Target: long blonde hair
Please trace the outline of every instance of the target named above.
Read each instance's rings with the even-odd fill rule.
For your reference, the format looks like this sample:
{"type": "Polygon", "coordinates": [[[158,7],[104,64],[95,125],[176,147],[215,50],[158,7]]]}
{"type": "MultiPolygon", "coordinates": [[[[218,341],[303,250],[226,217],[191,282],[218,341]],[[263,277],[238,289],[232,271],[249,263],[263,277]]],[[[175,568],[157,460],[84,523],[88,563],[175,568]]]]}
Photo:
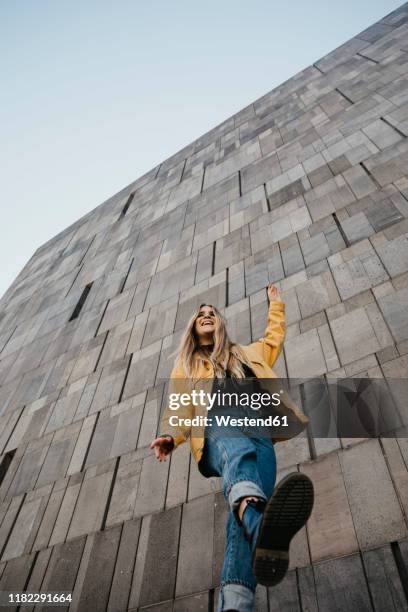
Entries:
{"type": "Polygon", "coordinates": [[[244,353],[239,345],[231,341],[228,335],[226,327],[226,321],[218,309],[208,304],[203,303],[193,314],[188,322],[177,352],[177,358],[184,370],[187,378],[195,378],[201,365],[207,360],[211,361],[214,371],[214,376],[218,378],[225,378],[227,369],[232,377],[239,378],[245,378],[245,373],[242,364],[250,365],[244,353]],[[200,311],[203,306],[209,306],[213,309],[215,316],[214,347],[210,355],[201,348],[195,330],[195,323],[200,311]]]}

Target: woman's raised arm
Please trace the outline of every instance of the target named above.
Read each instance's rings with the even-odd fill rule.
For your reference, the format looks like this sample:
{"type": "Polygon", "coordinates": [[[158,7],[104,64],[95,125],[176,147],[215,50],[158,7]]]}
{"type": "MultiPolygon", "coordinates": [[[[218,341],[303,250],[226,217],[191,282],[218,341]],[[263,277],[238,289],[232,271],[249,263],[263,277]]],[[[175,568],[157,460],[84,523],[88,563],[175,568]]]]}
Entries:
{"type": "Polygon", "coordinates": [[[279,356],[282,349],[286,332],[285,313],[285,305],[281,298],[279,290],[275,285],[271,284],[268,287],[268,293],[269,305],[267,326],[263,337],[250,345],[254,349],[258,352],[271,368],[279,356]]]}

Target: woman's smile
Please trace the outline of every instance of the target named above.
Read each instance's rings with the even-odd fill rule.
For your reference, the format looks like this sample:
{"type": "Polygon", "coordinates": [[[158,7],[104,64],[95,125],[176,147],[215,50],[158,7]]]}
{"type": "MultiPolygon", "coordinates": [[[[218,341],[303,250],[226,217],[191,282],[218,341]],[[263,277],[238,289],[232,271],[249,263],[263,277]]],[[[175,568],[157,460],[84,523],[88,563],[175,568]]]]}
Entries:
{"type": "Polygon", "coordinates": [[[214,322],[213,321],[209,319],[205,319],[201,324],[202,326],[206,326],[210,325],[210,326],[214,325],[214,322]]]}

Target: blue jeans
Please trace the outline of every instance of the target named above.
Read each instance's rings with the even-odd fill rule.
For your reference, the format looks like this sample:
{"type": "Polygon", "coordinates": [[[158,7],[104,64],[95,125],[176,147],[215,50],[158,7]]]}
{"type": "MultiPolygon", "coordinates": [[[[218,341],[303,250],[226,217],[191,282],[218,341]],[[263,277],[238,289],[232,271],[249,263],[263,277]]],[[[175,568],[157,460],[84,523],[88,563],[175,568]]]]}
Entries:
{"type": "MultiPolygon", "coordinates": [[[[253,495],[266,500],[272,495],[276,478],[276,458],[274,448],[270,439],[249,437],[243,427],[237,436],[237,427],[226,428],[206,427],[204,451],[198,467],[201,473],[207,477],[217,476],[223,478],[223,492],[230,508],[227,521],[226,544],[221,579],[221,585],[218,608],[218,612],[230,609],[235,609],[241,612],[252,612],[254,603],[256,580],[252,570],[252,551],[248,542],[245,538],[243,527],[239,524],[237,514],[241,498],[253,495]]],[[[238,410],[248,416],[249,412],[244,407],[238,410]]]]}

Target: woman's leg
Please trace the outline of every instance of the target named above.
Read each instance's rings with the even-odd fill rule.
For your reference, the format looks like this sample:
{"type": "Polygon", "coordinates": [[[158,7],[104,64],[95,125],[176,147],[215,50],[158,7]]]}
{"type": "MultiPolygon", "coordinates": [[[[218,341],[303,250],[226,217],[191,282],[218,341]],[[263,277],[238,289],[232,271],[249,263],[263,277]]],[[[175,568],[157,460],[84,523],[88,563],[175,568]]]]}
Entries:
{"type": "Polygon", "coordinates": [[[223,612],[227,610],[237,610],[240,612],[252,612],[255,594],[256,582],[252,569],[252,554],[248,543],[244,535],[243,529],[238,524],[232,512],[230,511],[227,518],[225,551],[220,583],[220,591],[218,605],[218,612],[223,612]]]}
{"type": "Polygon", "coordinates": [[[276,476],[276,461],[273,446],[269,440],[256,440],[245,436],[235,437],[210,436],[206,440],[203,458],[200,464],[200,471],[206,476],[223,476],[223,493],[230,506],[227,523],[227,534],[224,560],[221,577],[221,587],[218,608],[218,612],[235,609],[241,612],[252,612],[256,582],[252,569],[252,550],[245,536],[244,528],[236,518],[241,498],[253,495],[265,500],[272,494],[276,476]]]}

